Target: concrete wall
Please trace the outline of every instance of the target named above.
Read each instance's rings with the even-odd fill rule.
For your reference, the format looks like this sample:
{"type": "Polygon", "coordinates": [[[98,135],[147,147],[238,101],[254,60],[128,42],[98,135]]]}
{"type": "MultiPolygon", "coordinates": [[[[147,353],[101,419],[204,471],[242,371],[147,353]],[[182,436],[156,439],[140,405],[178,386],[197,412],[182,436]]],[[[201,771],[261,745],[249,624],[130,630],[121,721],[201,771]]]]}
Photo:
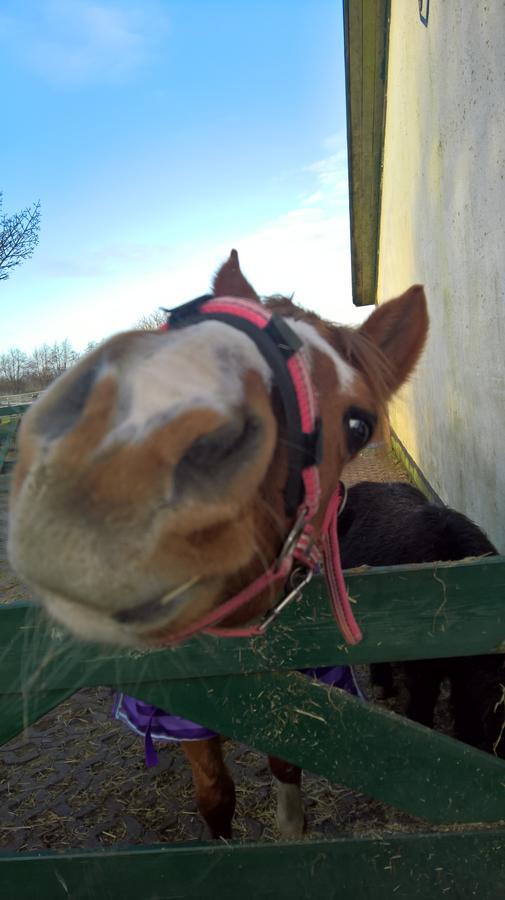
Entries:
{"type": "Polygon", "coordinates": [[[478,522],[505,554],[505,0],[431,0],[428,28],[420,24],[417,0],[392,0],[378,282],[378,300],[390,299],[414,282],[424,283],[430,308],[431,330],[427,351],[419,370],[392,409],[392,427],[440,497],[478,522]]]}

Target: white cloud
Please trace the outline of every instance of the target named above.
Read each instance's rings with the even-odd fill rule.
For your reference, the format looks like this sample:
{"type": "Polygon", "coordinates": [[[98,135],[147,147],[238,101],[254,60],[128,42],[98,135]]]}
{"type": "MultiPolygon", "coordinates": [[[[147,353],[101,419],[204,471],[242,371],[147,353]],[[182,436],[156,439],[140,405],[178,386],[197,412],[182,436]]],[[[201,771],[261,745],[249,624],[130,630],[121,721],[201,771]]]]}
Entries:
{"type": "Polygon", "coordinates": [[[294,294],[295,301],[333,321],[349,324],[359,323],[370,314],[370,307],[357,308],[352,305],[347,192],[336,188],[346,179],[346,164],[337,153],[306,168],[306,190],[296,207],[247,233],[232,232],[225,239],[194,248],[134,245],[115,246],[97,250],[86,263],[91,270],[73,270],[70,264],[58,274],[73,277],[67,301],[52,305],[30,320],[40,343],[68,338],[77,349],[83,349],[88,342],[131,327],[141,316],[161,306],[171,307],[209,290],[214,271],[227,257],[233,246],[238,250],[243,271],[260,294],[294,294]],[[92,281],[84,276],[93,274],[98,276],[92,281]]]}
{"type": "Polygon", "coordinates": [[[177,249],[172,245],[151,243],[147,244],[130,242],[121,244],[112,244],[94,249],[84,256],[80,253],[74,257],[46,257],[35,261],[36,271],[42,275],[60,280],[69,278],[78,279],[112,277],[123,274],[130,270],[138,270],[140,266],[151,270],[156,267],[166,265],[170,256],[177,257],[177,249]]]}
{"type": "Polygon", "coordinates": [[[347,160],[344,135],[336,135],[324,142],[333,153],[305,167],[310,189],[301,197],[299,207],[240,240],[240,249],[243,266],[250,275],[252,283],[263,293],[293,293],[300,304],[331,320],[348,324],[361,323],[370,312],[370,308],[356,308],[352,303],[347,172],[347,160]]]}
{"type": "Polygon", "coordinates": [[[259,293],[295,295],[295,300],[330,320],[350,324],[361,323],[371,311],[370,307],[356,308],[352,303],[348,209],[345,153],[338,152],[307,167],[309,190],[296,208],[248,233],[231,233],[228,240],[193,250],[181,250],[177,263],[169,268],[153,266],[145,272],[145,258],[136,266],[137,273],[110,281],[106,288],[86,292],[79,300],[79,308],[88,310],[84,333],[80,323],[80,343],[129,326],[143,314],[151,311],[160,305],[170,307],[205,292],[209,288],[213,272],[228,255],[232,247],[237,247],[244,272],[259,293]]]}
{"type": "Polygon", "coordinates": [[[312,206],[317,204],[323,200],[323,194],[321,191],[317,191],[309,195],[301,198],[301,203],[303,207],[312,206]]]}
{"type": "Polygon", "coordinates": [[[18,16],[0,16],[0,40],[13,56],[45,79],[62,87],[72,87],[105,82],[120,82],[151,60],[160,37],[167,32],[168,22],[165,12],[157,0],[145,0],[137,5],[127,4],[90,2],[85,0],[38,0],[22,7],[18,16]]]}

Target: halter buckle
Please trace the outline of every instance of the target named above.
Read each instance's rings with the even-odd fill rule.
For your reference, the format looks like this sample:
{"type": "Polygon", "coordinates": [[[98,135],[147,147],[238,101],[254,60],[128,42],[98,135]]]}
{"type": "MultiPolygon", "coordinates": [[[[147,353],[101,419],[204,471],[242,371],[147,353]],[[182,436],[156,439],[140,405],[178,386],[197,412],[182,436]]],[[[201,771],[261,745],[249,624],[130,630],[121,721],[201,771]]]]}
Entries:
{"type": "Polygon", "coordinates": [[[284,609],[294,601],[301,599],[304,589],[310,582],[314,573],[312,569],[304,569],[298,566],[291,574],[290,579],[291,591],[279,600],[277,604],[267,613],[261,623],[258,627],[258,631],[263,634],[274,620],[279,616],[284,609]]]}

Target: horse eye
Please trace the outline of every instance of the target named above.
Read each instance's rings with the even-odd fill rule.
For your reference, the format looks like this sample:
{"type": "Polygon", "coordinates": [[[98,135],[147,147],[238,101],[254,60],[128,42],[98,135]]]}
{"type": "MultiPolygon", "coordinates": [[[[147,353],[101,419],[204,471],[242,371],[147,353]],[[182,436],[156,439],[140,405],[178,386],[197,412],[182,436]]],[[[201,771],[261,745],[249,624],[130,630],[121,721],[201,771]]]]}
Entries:
{"type": "Polygon", "coordinates": [[[353,455],[363,448],[369,440],[372,434],[375,423],[375,417],[370,417],[357,410],[350,410],[345,417],[345,424],[347,431],[347,444],[350,454],[353,455]]]}

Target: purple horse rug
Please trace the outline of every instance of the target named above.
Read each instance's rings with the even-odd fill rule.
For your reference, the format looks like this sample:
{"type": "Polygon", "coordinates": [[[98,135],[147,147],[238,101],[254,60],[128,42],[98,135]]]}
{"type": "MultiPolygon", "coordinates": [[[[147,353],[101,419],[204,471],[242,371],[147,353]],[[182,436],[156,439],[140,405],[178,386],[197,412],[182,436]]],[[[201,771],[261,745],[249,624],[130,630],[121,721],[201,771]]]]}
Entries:
{"type": "MultiPolygon", "coordinates": [[[[146,766],[151,767],[157,765],[158,758],[152,739],[167,742],[195,741],[218,737],[217,733],[203,726],[168,712],[123,693],[115,693],[112,712],[113,717],[125,724],[144,739],[146,766]]],[[[366,700],[356,680],[352,667],[346,666],[335,667],[323,667],[301,670],[303,674],[316,679],[330,686],[340,688],[362,699],[366,700]]]]}

